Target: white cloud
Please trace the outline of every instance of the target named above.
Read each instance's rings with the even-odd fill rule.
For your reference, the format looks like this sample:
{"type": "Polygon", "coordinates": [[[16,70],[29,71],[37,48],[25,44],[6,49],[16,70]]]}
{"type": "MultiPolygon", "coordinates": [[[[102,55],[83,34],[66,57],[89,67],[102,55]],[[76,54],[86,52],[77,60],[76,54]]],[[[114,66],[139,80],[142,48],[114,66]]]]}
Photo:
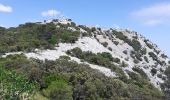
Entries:
{"type": "Polygon", "coordinates": [[[133,18],[137,19],[139,21],[143,24],[153,26],[161,24],[166,24],[164,23],[170,22],[170,3],[158,3],[160,4],[155,4],[151,6],[144,8],[132,13],[133,18]]]}
{"type": "Polygon", "coordinates": [[[59,11],[55,10],[47,10],[49,11],[45,11],[40,14],[44,17],[51,17],[60,16],[61,14],[59,11]]]}
{"type": "Polygon", "coordinates": [[[12,7],[1,4],[0,5],[0,12],[8,13],[12,12],[12,7]]]}

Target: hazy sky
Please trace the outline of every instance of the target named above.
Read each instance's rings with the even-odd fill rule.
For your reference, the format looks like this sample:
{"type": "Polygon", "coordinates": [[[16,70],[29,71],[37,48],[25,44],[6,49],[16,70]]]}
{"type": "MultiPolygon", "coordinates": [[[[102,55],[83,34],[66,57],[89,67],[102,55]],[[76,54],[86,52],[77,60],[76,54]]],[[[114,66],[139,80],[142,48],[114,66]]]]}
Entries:
{"type": "Polygon", "coordinates": [[[169,47],[170,39],[170,0],[0,0],[0,25],[6,27],[15,26],[22,23],[32,21],[42,21],[46,19],[59,18],[63,17],[72,19],[76,22],[80,24],[93,25],[98,25],[102,27],[112,27],[129,28],[136,31],[140,33],[149,39],[156,44],[165,52],[170,56],[170,45],[169,47]]]}

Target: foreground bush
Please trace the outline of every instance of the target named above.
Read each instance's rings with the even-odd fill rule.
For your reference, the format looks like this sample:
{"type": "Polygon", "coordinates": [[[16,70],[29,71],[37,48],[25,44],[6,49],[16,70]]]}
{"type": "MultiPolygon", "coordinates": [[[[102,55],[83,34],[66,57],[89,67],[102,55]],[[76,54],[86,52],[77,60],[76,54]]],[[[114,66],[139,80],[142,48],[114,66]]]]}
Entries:
{"type": "Polygon", "coordinates": [[[0,99],[3,100],[15,100],[22,99],[20,100],[26,99],[30,99],[37,90],[37,86],[35,82],[29,82],[28,78],[21,74],[19,74],[14,71],[12,71],[4,69],[4,67],[0,66],[0,85],[1,83],[0,88],[0,99]]]}

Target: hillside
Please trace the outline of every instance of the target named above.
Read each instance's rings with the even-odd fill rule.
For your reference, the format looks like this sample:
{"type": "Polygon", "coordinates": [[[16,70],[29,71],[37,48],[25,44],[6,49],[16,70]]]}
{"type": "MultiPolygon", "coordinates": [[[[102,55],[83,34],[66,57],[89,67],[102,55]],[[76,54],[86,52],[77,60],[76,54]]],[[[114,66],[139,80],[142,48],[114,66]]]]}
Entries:
{"type": "Polygon", "coordinates": [[[53,99],[62,100],[138,100],[161,100],[168,99],[170,93],[169,89],[170,77],[170,60],[157,46],[137,32],[125,29],[104,29],[97,27],[91,27],[83,25],[78,25],[70,19],[60,20],[56,19],[54,20],[41,22],[21,24],[17,27],[6,28],[0,27],[0,68],[1,66],[0,72],[2,73],[0,78],[2,86],[0,86],[0,94],[2,94],[0,98],[9,99],[22,99],[26,98],[38,100],[55,100],[53,99]]]}

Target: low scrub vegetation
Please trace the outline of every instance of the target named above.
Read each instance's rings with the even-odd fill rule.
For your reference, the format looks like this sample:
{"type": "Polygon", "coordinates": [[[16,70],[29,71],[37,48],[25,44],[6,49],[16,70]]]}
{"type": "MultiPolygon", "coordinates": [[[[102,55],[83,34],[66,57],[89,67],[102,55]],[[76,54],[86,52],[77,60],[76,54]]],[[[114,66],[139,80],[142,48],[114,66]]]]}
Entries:
{"type": "MultiPolygon", "coordinates": [[[[148,100],[152,99],[157,100],[161,99],[164,95],[158,90],[148,83],[142,80],[139,75],[134,74],[129,74],[132,79],[128,80],[125,82],[118,78],[107,77],[104,75],[84,64],[79,64],[73,61],[66,60],[70,58],[65,56],[55,61],[51,61],[45,60],[44,62],[39,60],[33,59],[28,59],[23,55],[14,55],[13,56],[9,56],[0,59],[0,65],[5,67],[1,67],[0,71],[2,75],[0,76],[1,84],[3,84],[5,89],[0,93],[4,93],[7,95],[1,95],[1,98],[8,100],[11,99],[20,99],[20,96],[16,96],[15,92],[22,90],[21,94],[29,93],[28,97],[31,99],[36,98],[45,98],[51,100],[57,99],[58,100],[81,100],[79,99],[88,100],[94,100],[92,99],[101,100],[124,99],[134,99],[138,98],[148,100]]],[[[111,60],[110,54],[105,53],[99,55],[103,57],[103,58],[108,57],[108,60],[111,60]]]]}
{"type": "Polygon", "coordinates": [[[79,48],[77,47],[71,50],[68,50],[67,53],[68,54],[72,56],[76,57],[84,61],[94,64],[102,66],[109,68],[113,71],[118,72],[119,76],[122,77],[126,78],[126,77],[123,71],[118,67],[111,63],[114,61],[116,63],[120,63],[120,59],[116,58],[113,58],[111,54],[107,52],[99,53],[95,54],[91,52],[87,51],[88,52],[84,52],[79,48]]]}
{"type": "Polygon", "coordinates": [[[116,36],[116,38],[120,38],[119,39],[124,41],[126,43],[133,47],[135,51],[137,51],[141,50],[141,46],[142,47],[140,43],[137,39],[131,39],[133,40],[127,39],[129,38],[122,33],[123,32],[118,32],[114,30],[112,30],[112,34],[116,36]]]}
{"type": "Polygon", "coordinates": [[[145,79],[149,79],[145,72],[140,68],[138,67],[133,67],[132,70],[138,73],[145,79]]]}
{"type": "Polygon", "coordinates": [[[165,70],[164,74],[167,76],[167,80],[165,77],[161,77],[164,79],[165,78],[166,79],[164,83],[162,85],[162,90],[164,91],[165,95],[165,99],[168,100],[170,97],[170,66],[165,70]]]}
{"type": "Polygon", "coordinates": [[[149,43],[149,40],[144,40],[145,44],[151,49],[155,48],[154,47],[153,45],[149,43]]]}
{"type": "Polygon", "coordinates": [[[35,48],[46,49],[51,49],[55,46],[54,45],[60,42],[70,43],[74,43],[78,38],[80,34],[80,32],[78,31],[74,31],[68,30],[64,27],[68,27],[69,26],[60,25],[61,27],[59,28],[58,29],[54,23],[42,24],[31,23],[27,23],[25,24],[17,26],[19,27],[11,28],[7,29],[3,28],[0,30],[0,53],[10,52],[19,51],[31,51],[35,49],[35,48]]]}

